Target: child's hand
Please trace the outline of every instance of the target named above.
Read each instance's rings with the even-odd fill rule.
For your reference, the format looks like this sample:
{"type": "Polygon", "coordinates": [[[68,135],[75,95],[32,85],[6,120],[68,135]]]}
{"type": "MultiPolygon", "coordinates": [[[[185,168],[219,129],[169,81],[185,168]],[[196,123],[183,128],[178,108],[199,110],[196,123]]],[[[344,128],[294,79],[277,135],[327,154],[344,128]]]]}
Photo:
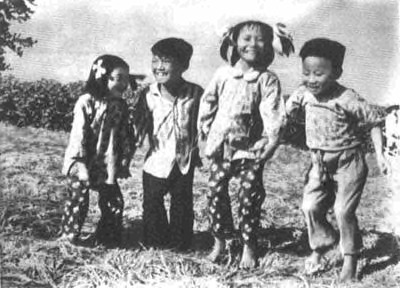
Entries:
{"type": "Polygon", "coordinates": [[[127,178],[131,176],[129,169],[129,161],[128,161],[125,159],[124,158],[121,162],[121,165],[119,169],[118,168],[117,178],[123,178],[121,179],[127,178]]]}
{"type": "Polygon", "coordinates": [[[83,164],[79,166],[78,171],[78,179],[82,182],[87,183],[85,184],[89,185],[89,173],[87,168],[86,165],[83,164]]]}
{"type": "Polygon", "coordinates": [[[202,141],[203,142],[207,140],[207,134],[202,131],[197,134],[199,134],[198,137],[199,141],[202,141]]]}
{"type": "Polygon", "coordinates": [[[269,142],[267,138],[263,137],[254,144],[249,150],[249,151],[254,153],[256,157],[256,161],[259,162],[267,159],[269,153],[268,144],[269,142]]]}
{"type": "Polygon", "coordinates": [[[126,167],[122,168],[121,168],[118,173],[117,176],[117,178],[124,179],[130,177],[131,175],[128,168],[126,167]]]}
{"type": "Polygon", "coordinates": [[[78,179],[81,181],[85,182],[89,181],[89,172],[87,168],[86,169],[86,165],[80,165],[78,172],[78,179]]]}
{"type": "Polygon", "coordinates": [[[270,158],[273,154],[278,145],[277,146],[278,141],[269,141],[269,139],[265,137],[263,137],[254,144],[249,150],[250,151],[255,153],[256,159],[257,162],[261,162],[265,161],[270,158]]]}
{"type": "Polygon", "coordinates": [[[377,154],[377,163],[381,173],[385,175],[387,175],[391,173],[391,168],[389,163],[386,158],[383,154],[377,154]]]}

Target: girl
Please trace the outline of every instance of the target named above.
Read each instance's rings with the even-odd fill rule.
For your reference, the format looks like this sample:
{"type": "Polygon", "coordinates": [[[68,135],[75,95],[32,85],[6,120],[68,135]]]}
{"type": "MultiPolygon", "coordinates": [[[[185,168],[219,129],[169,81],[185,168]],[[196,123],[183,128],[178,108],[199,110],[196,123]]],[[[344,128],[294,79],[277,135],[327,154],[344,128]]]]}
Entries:
{"type": "Polygon", "coordinates": [[[86,93],[79,97],[74,109],[74,117],[68,146],[66,150],[63,168],[63,174],[69,176],[69,188],[70,198],[66,203],[62,220],[62,236],[75,244],[84,243],[79,240],[80,232],[88,211],[89,199],[89,189],[97,190],[99,194],[99,205],[101,212],[101,217],[94,236],[90,238],[98,244],[108,246],[117,246],[121,240],[122,224],[122,215],[124,203],[120,189],[117,182],[117,178],[125,178],[129,175],[129,164],[134,152],[131,138],[133,134],[129,131],[128,120],[128,110],[125,102],[121,97],[129,83],[129,65],[119,57],[111,55],[104,55],[97,58],[92,65],[85,89],[86,93]]]}
{"type": "Polygon", "coordinates": [[[274,29],[267,24],[257,21],[246,21],[236,25],[228,30],[224,37],[220,50],[221,57],[231,65],[219,68],[202,97],[199,112],[199,133],[203,139],[207,138],[205,149],[205,155],[211,159],[211,172],[209,184],[211,193],[209,205],[212,219],[212,231],[215,241],[213,249],[208,258],[212,261],[216,261],[225,249],[225,238],[233,232],[233,223],[228,188],[228,182],[233,177],[238,177],[240,181],[240,191],[239,224],[244,245],[240,267],[245,268],[253,268],[256,264],[256,231],[259,225],[261,206],[265,197],[262,178],[264,162],[272,156],[278,144],[281,130],[285,123],[285,110],[278,77],[267,69],[274,59],[274,48],[282,54],[289,55],[294,49],[291,38],[284,30],[284,26],[280,24],[274,29]]]}

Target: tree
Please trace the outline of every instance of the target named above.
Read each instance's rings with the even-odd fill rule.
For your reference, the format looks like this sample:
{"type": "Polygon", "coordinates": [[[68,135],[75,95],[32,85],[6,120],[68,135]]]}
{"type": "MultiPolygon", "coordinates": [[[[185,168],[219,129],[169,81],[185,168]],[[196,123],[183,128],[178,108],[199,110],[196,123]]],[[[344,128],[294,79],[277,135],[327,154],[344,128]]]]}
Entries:
{"type": "Polygon", "coordinates": [[[30,19],[31,15],[35,12],[30,8],[33,5],[35,0],[0,0],[0,72],[5,70],[10,69],[10,64],[6,64],[5,57],[6,49],[10,50],[17,54],[18,56],[22,56],[24,48],[32,47],[37,41],[29,37],[24,37],[22,34],[10,32],[10,25],[14,22],[22,23],[30,19]]]}

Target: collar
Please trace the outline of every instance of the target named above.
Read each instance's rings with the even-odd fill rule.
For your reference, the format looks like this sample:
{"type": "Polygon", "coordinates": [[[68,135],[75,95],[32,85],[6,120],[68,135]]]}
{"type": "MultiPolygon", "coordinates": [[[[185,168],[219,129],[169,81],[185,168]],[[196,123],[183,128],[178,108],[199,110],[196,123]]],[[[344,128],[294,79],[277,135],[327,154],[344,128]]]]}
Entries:
{"type": "MultiPolygon", "coordinates": [[[[151,84],[150,83],[149,90],[154,96],[160,96],[161,98],[161,92],[158,86],[158,84],[159,83],[155,82],[151,84]]],[[[179,98],[185,95],[186,94],[181,92],[184,91],[187,82],[184,79],[184,81],[180,87],[179,86],[177,98],[179,98]]]]}
{"type": "Polygon", "coordinates": [[[151,84],[150,83],[149,89],[151,93],[155,96],[160,96],[161,98],[161,93],[158,87],[158,83],[156,82],[151,84]]]}
{"type": "Polygon", "coordinates": [[[249,82],[256,81],[260,75],[262,71],[261,69],[252,67],[248,70],[244,72],[244,71],[240,69],[238,63],[237,63],[233,66],[231,66],[231,72],[233,77],[236,78],[242,78],[246,81],[249,82]]]}

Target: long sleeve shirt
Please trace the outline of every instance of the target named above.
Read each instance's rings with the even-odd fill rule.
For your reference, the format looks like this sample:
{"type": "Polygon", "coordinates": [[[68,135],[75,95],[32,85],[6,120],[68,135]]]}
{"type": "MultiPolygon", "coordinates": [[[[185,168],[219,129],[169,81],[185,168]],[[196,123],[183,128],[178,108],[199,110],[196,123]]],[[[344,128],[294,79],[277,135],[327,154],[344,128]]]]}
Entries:
{"type": "Polygon", "coordinates": [[[303,111],[305,115],[306,145],[311,149],[316,149],[328,151],[337,151],[352,148],[362,144],[363,140],[363,132],[367,129],[383,122],[385,114],[383,108],[369,103],[360,96],[353,90],[336,83],[332,93],[327,97],[320,99],[309,92],[305,86],[300,86],[289,98],[286,104],[286,110],[289,117],[296,117],[299,111],[303,111]]]}
{"type": "Polygon", "coordinates": [[[255,154],[247,150],[261,137],[265,137],[272,141],[278,139],[281,131],[285,124],[286,119],[284,102],[281,93],[280,81],[276,75],[270,71],[251,69],[244,73],[239,68],[230,66],[223,66],[217,70],[202,97],[200,107],[198,129],[207,139],[205,150],[205,156],[212,157],[222,153],[224,158],[231,159],[249,158],[254,160],[255,154]],[[249,141],[240,147],[232,147],[232,139],[246,135],[249,141]]]}
{"type": "Polygon", "coordinates": [[[146,156],[145,162],[143,167],[144,171],[158,178],[167,178],[175,164],[177,164],[182,174],[186,174],[189,170],[193,161],[198,161],[197,130],[197,121],[200,97],[203,93],[203,89],[199,85],[185,81],[177,92],[173,101],[163,96],[162,95],[156,82],[139,92],[138,101],[134,109],[134,126],[142,143],[147,134],[150,148],[146,156]]]}
{"type": "Polygon", "coordinates": [[[68,175],[73,165],[77,165],[78,169],[83,167],[88,170],[90,182],[95,185],[103,183],[114,184],[120,174],[129,174],[129,164],[134,153],[134,136],[128,122],[129,117],[127,105],[123,99],[119,98],[109,98],[99,99],[89,94],[85,94],[80,96],[75,105],[73,113],[74,117],[68,145],[65,153],[63,169],[62,170],[63,174],[68,175]]]}

